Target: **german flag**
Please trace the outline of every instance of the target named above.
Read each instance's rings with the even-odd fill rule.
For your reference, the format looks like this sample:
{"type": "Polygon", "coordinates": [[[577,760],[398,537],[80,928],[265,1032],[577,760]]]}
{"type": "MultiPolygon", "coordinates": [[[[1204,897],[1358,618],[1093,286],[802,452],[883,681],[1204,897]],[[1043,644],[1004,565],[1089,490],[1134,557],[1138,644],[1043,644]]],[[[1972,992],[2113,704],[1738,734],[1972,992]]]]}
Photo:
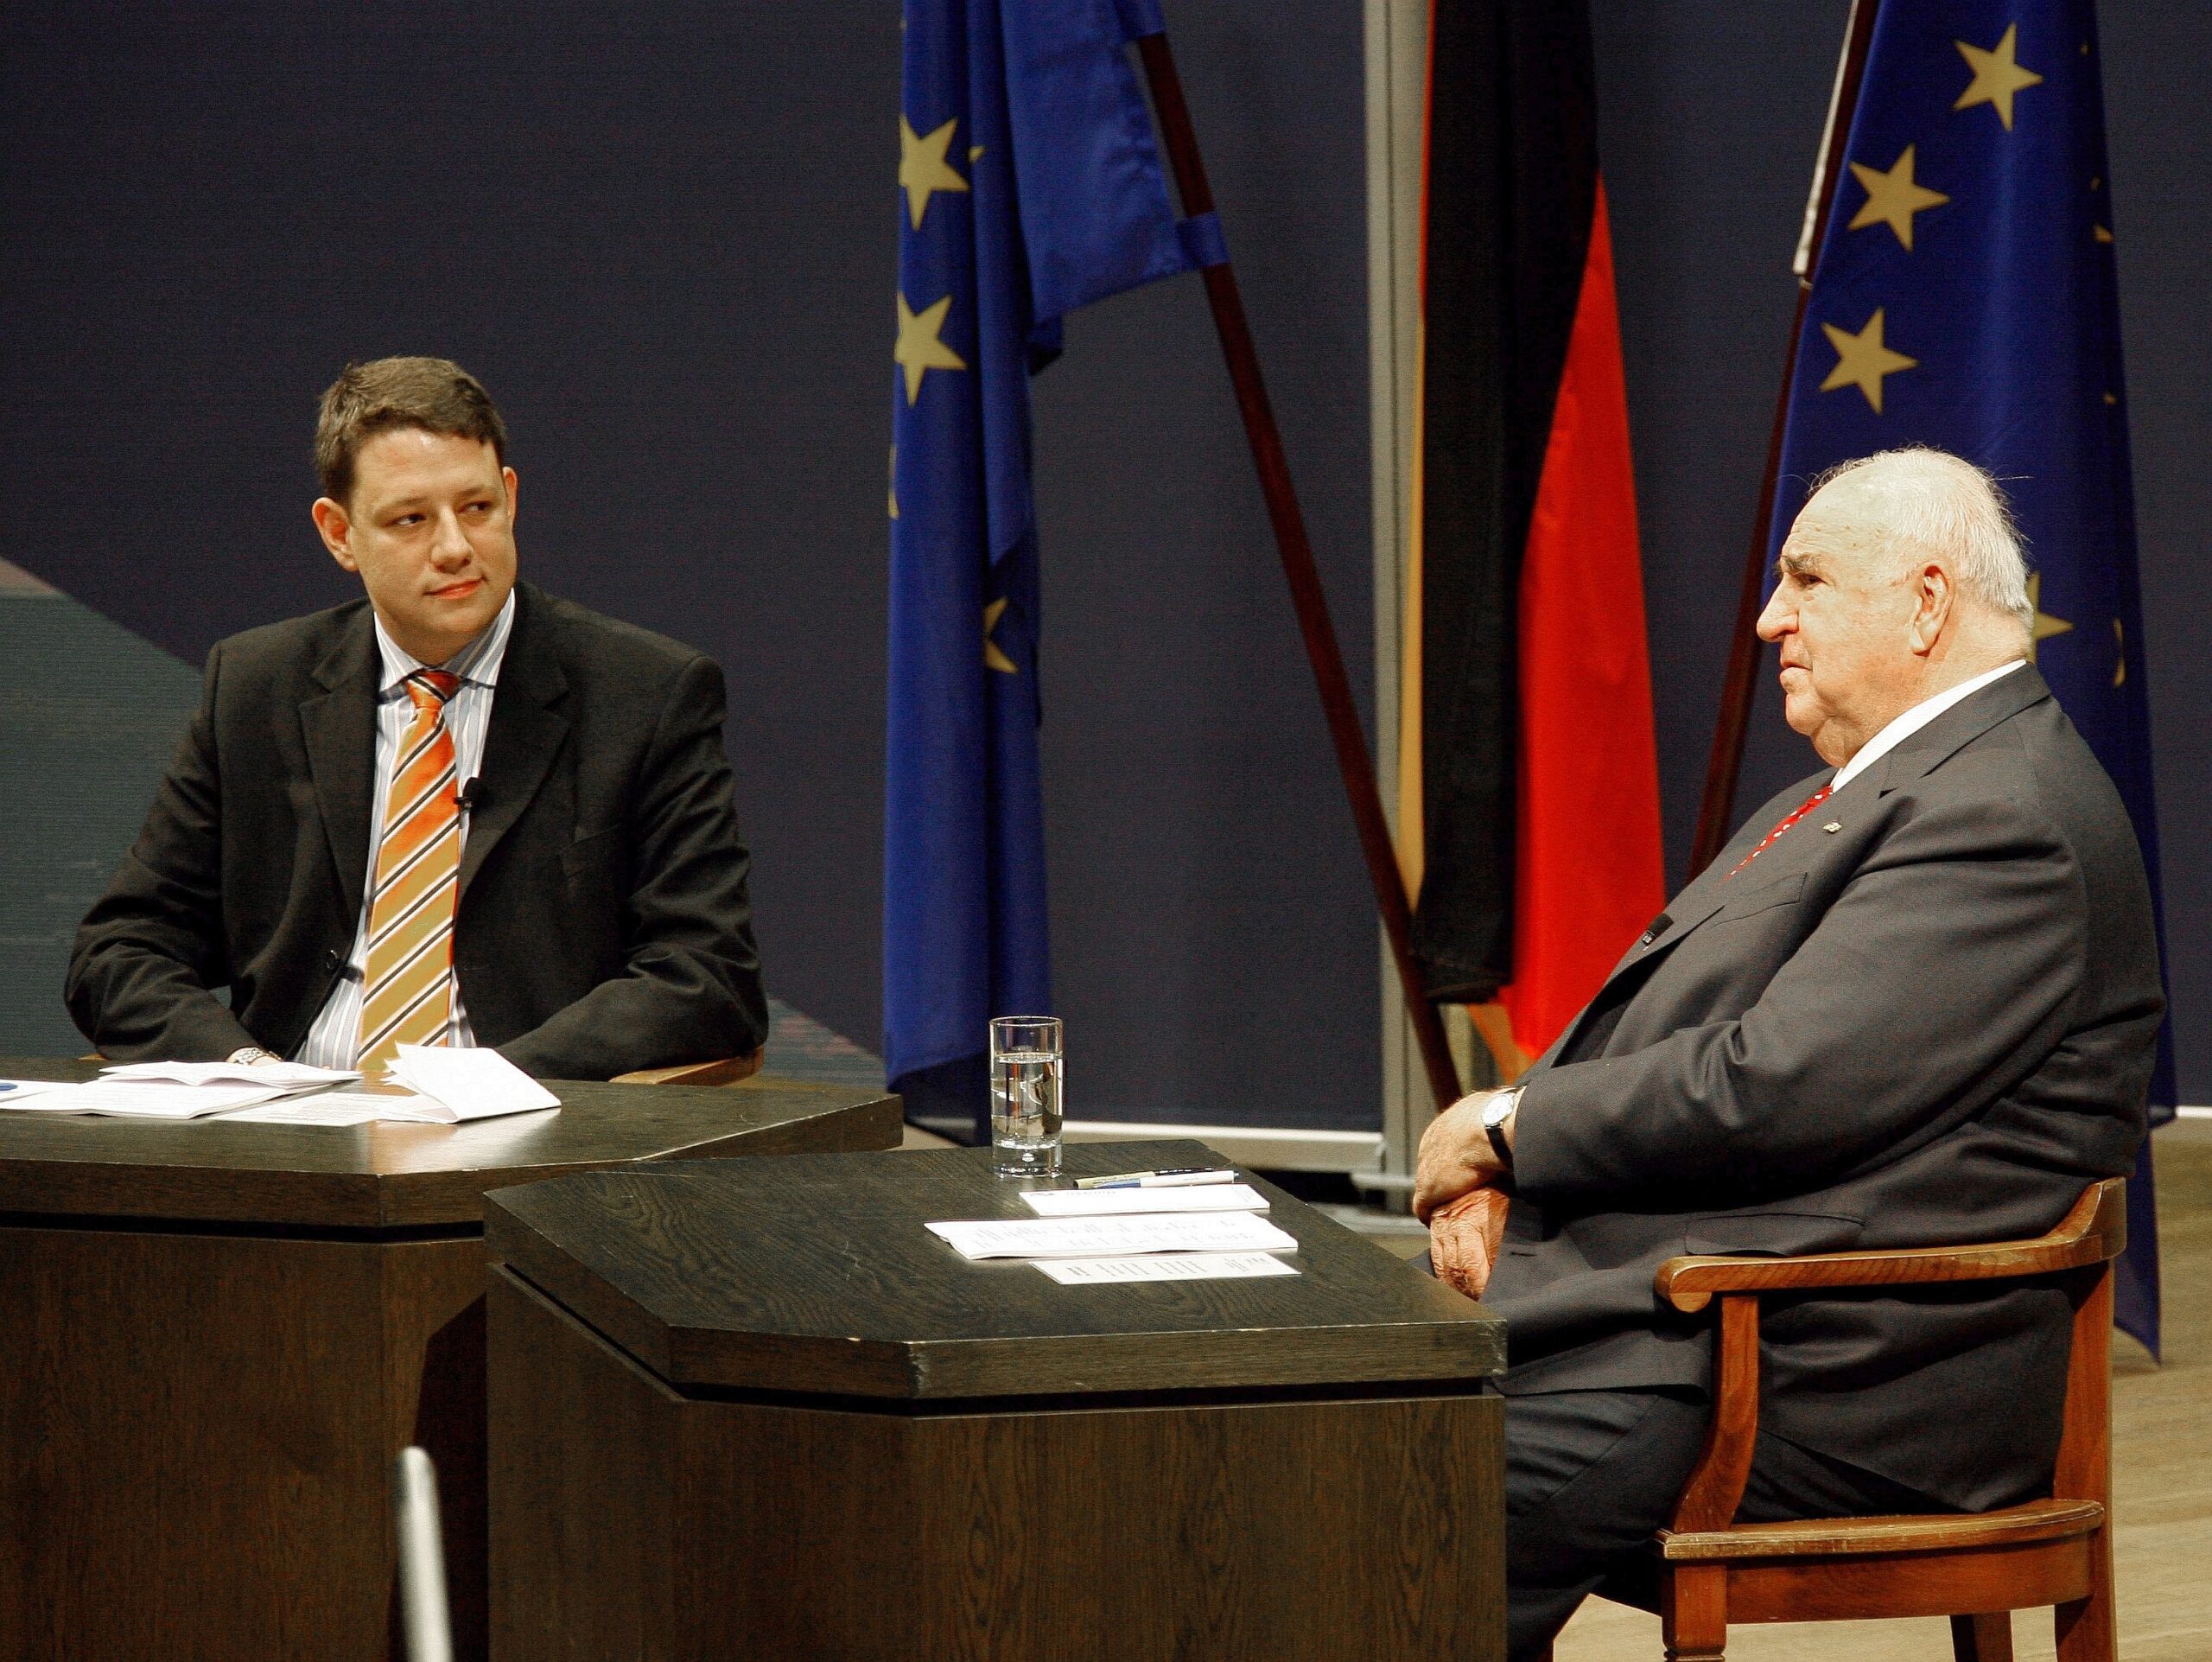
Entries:
{"type": "Polygon", "coordinates": [[[1415,905],[1414,945],[1434,1000],[1467,1003],[1504,1078],[1513,1078],[1555,1039],[1664,901],[1656,751],[1629,433],[1610,237],[1596,147],[1592,44],[1586,0],[1433,0],[1427,131],[1421,365],[1401,709],[1400,853],[1415,905]]]}

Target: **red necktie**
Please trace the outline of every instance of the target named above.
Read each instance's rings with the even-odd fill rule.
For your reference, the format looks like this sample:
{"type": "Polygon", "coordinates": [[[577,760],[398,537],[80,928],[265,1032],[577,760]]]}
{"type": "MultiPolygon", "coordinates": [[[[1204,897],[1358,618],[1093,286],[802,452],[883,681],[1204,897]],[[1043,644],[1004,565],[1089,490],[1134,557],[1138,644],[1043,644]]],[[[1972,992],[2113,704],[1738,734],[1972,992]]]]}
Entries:
{"type": "Polygon", "coordinates": [[[1774,826],[1754,849],[1726,875],[1732,878],[1748,866],[1779,838],[1831,794],[1831,786],[1825,784],[1802,805],[1774,826]]]}

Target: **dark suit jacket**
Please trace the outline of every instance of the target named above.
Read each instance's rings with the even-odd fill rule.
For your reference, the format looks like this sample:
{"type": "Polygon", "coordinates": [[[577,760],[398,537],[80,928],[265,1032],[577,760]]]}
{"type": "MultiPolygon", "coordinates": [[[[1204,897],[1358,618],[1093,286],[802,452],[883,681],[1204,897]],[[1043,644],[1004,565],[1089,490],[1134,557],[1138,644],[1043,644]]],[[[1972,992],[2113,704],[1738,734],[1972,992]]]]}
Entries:
{"type": "MultiPolygon", "coordinates": [[[[748,1053],[767,1031],[730,774],[721,747],[725,681],[717,665],[690,648],[518,584],[518,607],[493,706],[461,867],[454,951],[461,991],[475,1037],[537,1076],[595,1079],[639,1067],[748,1053]]],[[[381,663],[365,600],[226,639],[210,653],[201,703],[135,845],[78,934],[65,992],[73,1019],[105,1054],[119,1059],[219,1059],[251,1042],[288,1055],[301,1043],[334,985],[359,921],[373,810],[374,707],[381,663]]]]}
{"type": "MultiPolygon", "coordinates": [[[[2148,888],[2132,828],[2115,790],[2031,665],[1973,694],[1880,759],[1735,876],[1738,860],[1828,775],[1814,775],[1760,808],[1711,868],[1679,895],[1528,1079],[1516,1121],[1516,1196],[1488,1301],[1510,1318],[1512,1391],[1710,1383],[1709,1317],[1669,1319],[1652,1289],[1656,1265],[1680,1252],[1788,1254],[2028,1238],[2052,1228],[2092,1179],[2129,1173],[2145,1130],[2145,1096],[2163,1003],[2148,888]]],[[[2009,1504],[2048,1476],[2058,1438],[2071,1289],[2048,1284],[1768,1301],[1763,1426],[1962,1508],[2009,1504]]]]}

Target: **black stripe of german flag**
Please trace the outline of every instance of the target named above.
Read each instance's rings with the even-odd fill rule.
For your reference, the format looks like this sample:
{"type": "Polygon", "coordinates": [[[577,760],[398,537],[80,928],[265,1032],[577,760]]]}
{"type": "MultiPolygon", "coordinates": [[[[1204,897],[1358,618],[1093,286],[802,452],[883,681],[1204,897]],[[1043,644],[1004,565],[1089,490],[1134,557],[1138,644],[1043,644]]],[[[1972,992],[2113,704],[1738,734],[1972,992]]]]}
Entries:
{"type": "MultiPolygon", "coordinates": [[[[1597,977],[1660,904],[1656,760],[1609,236],[1598,162],[1592,40],[1586,0],[1433,0],[1423,276],[1423,328],[1415,587],[1421,627],[1408,642],[1399,808],[1408,874],[1416,880],[1415,945],[1433,997],[1471,1003],[1530,991],[1532,948],[1556,952],[1562,930],[1607,937],[1569,955],[1597,964],[1597,977]],[[1546,908],[1561,860],[1592,837],[1631,844],[1618,911],[1554,917],[1546,908]],[[1565,661],[1586,644],[1610,670],[1585,684],[1589,711],[1563,706],[1578,667],[1565,661]],[[1586,608],[1573,587],[1602,572],[1611,604],[1586,608]],[[1540,871],[1545,884],[1532,909],[1529,878],[1540,871]]],[[[1587,969],[1566,974],[1576,1005],[1596,990],[1587,969]]],[[[1523,1027],[1556,1027],[1515,1009],[1520,1042],[1548,1041],[1523,1027]]],[[[1604,845],[1592,845],[1592,875],[1609,887],[1604,845]]]]}

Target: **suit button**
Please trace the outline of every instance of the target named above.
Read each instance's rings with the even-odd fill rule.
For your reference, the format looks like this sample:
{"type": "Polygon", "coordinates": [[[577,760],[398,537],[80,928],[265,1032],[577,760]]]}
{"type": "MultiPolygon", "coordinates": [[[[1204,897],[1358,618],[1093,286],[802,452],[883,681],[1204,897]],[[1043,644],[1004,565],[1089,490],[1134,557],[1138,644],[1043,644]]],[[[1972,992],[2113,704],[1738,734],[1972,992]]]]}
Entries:
{"type": "Polygon", "coordinates": [[[335,970],[342,966],[344,961],[340,953],[334,949],[326,949],[323,957],[323,965],[327,970],[335,970]]]}

